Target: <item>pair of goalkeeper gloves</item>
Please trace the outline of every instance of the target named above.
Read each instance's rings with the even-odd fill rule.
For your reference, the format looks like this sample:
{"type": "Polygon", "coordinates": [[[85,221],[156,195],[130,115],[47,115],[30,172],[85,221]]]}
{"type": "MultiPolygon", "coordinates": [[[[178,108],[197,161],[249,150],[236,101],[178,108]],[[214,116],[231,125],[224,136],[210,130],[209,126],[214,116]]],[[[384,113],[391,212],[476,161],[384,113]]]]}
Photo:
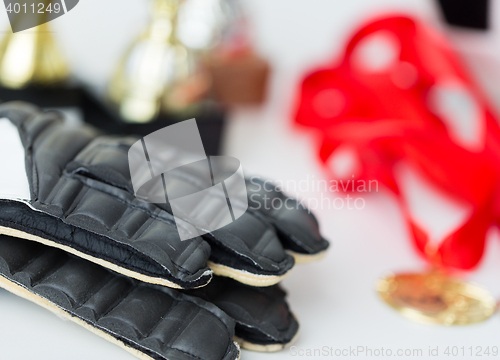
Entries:
{"type": "MultiPolygon", "coordinates": [[[[182,242],[169,204],[143,202],[135,196],[129,167],[128,150],[139,138],[102,135],[89,125],[69,125],[58,112],[40,110],[30,104],[17,102],[0,105],[0,141],[5,143],[17,137],[23,156],[4,150],[0,157],[9,157],[11,166],[1,169],[0,184],[7,183],[15,169],[23,167],[29,189],[24,195],[0,192],[0,284],[0,286],[69,318],[143,359],[168,360],[230,360],[240,358],[240,347],[258,351],[277,351],[295,339],[299,325],[285,300],[285,293],[278,284],[290,271],[295,263],[317,260],[330,245],[320,235],[317,221],[309,211],[268,183],[255,178],[244,181],[250,206],[243,215],[221,228],[182,242]],[[289,205],[272,209],[263,202],[274,199],[289,205]]],[[[192,174],[177,172],[180,182],[197,183],[192,174]]]]}

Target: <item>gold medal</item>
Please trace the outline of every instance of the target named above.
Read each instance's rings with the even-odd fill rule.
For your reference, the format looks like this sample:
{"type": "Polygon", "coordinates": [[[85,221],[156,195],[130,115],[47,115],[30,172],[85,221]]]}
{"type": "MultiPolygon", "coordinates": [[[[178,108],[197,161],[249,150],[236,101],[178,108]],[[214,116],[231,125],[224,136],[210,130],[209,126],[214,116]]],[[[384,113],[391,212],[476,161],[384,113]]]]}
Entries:
{"type": "Polygon", "coordinates": [[[378,282],[377,291],[385,302],[405,316],[418,322],[448,325],[462,325],[480,322],[489,318],[495,311],[496,305],[495,300],[487,290],[473,284],[463,282],[439,272],[429,272],[427,273],[406,273],[388,276],[378,282]]]}

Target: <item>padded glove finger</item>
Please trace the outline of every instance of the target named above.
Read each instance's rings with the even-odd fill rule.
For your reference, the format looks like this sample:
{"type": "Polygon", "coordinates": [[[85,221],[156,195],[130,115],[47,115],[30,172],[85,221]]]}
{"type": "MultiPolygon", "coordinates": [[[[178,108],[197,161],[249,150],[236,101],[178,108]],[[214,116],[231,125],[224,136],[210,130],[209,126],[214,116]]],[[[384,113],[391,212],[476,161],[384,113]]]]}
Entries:
{"type": "MultiPolygon", "coordinates": [[[[35,107],[22,103],[8,103],[0,106],[0,116],[14,125],[15,134],[20,136],[25,152],[25,166],[30,190],[28,198],[13,197],[0,199],[0,233],[36,241],[59,248],[128,276],[152,283],[179,288],[194,288],[205,285],[211,280],[212,272],[207,265],[207,260],[215,273],[255,286],[268,286],[277,283],[287,274],[294,264],[293,257],[285,252],[273,226],[259,213],[248,211],[235,221],[223,228],[182,242],[168,204],[153,204],[138,200],[133,193],[128,165],[128,149],[138,138],[101,136],[91,126],[68,126],[56,112],[41,112],[35,107]]],[[[197,179],[187,174],[183,181],[195,184],[197,179]]],[[[11,175],[6,172],[0,175],[7,178],[11,175]]]]}
{"type": "Polygon", "coordinates": [[[322,237],[319,230],[319,225],[317,220],[313,214],[297,200],[287,196],[280,190],[278,186],[266,180],[255,177],[246,180],[247,190],[249,201],[249,210],[258,212],[264,215],[269,222],[273,224],[281,240],[283,247],[293,255],[296,263],[305,263],[318,260],[324,256],[330,243],[322,237]]]}
{"type": "Polygon", "coordinates": [[[268,352],[279,351],[292,342],[297,336],[299,325],[285,300],[286,293],[278,285],[257,288],[245,285],[228,278],[215,276],[208,286],[188,292],[189,294],[200,297],[216,305],[234,319],[236,323],[235,338],[242,348],[254,351],[268,352]]]}
{"type": "Polygon", "coordinates": [[[63,317],[73,321],[102,337],[118,345],[139,358],[150,360],[231,360],[239,358],[240,353],[238,347],[232,340],[234,333],[234,321],[216,306],[201,299],[184,294],[169,288],[150,285],[118,275],[102,267],[59,250],[33,242],[0,235],[0,286],[13,293],[36,303],[63,317]]]}

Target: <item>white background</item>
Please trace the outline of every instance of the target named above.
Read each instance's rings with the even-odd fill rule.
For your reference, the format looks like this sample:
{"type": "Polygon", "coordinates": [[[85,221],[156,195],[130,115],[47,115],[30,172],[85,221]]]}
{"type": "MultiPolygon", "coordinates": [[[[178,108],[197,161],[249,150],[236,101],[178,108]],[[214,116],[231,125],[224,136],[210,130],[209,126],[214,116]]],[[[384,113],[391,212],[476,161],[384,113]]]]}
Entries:
{"type": "MultiPolygon", "coordinates": [[[[303,349],[327,346],[336,349],[363,346],[373,349],[422,349],[425,359],[429,348],[438,346],[441,357],[446,346],[499,346],[500,320],[498,315],[481,324],[449,328],[416,324],[403,318],[380,301],[374,289],[377,279],[392,271],[421,271],[426,266],[412,248],[408,231],[393,197],[382,189],[377,193],[364,196],[366,207],[362,210],[320,209],[316,211],[324,236],[333,242],[330,251],[322,262],[297,267],[283,283],[289,293],[289,302],[301,324],[300,336],[294,346],[303,349]]],[[[315,144],[311,135],[291,127],[291,104],[297,84],[304,71],[337,56],[350,33],[368,16],[386,11],[411,13],[441,27],[437,9],[431,0],[247,0],[246,4],[255,30],[255,43],[260,52],[271,61],[274,71],[268,102],[261,109],[242,109],[232,112],[224,146],[225,154],[239,157],[247,174],[255,173],[277,180],[305,180],[320,179],[324,176],[315,158],[315,144]]],[[[77,77],[103,90],[119,56],[147,21],[148,11],[145,0],[82,0],[74,10],[53,22],[53,28],[77,77]]],[[[0,360],[85,359],[134,359],[128,353],[68,321],[62,321],[51,313],[0,289],[0,360]]],[[[500,99],[494,88],[500,73],[493,64],[500,59],[497,26],[500,22],[497,1],[493,0],[493,31],[489,34],[459,31],[449,32],[457,47],[463,51],[494,99],[500,99]]],[[[485,258],[477,271],[467,276],[488,288],[496,297],[500,297],[500,249],[497,233],[491,232],[485,258]]],[[[273,354],[243,352],[242,359],[294,359],[289,349],[273,354]]],[[[445,221],[450,217],[438,207],[428,206],[426,210],[434,219],[445,221]]],[[[303,200],[320,199],[320,192],[312,190],[296,193],[303,200]]],[[[0,13],[0,29],[7,28],[7,17],[2,9],[0,13]]]]}

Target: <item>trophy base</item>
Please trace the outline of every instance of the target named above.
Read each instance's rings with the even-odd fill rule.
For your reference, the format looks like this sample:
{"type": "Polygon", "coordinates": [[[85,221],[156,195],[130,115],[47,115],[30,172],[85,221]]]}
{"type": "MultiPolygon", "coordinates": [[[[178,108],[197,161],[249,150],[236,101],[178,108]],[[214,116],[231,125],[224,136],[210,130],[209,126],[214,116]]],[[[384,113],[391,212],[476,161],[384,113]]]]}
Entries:
{"type": "Polygon", "coordinates": [[[480,322],[489,318],[495,311],[496,305],[495,300],[488,291],[476,285],[463,282],[439,272],[429,272],[425,273],[405,273],[389,276],[379,281],[377,288],[378,293],[385,302],[406,317],[416,322],[446,325],[462,325],[480,322]]]}
{"type": "Polygon", "coordinates": [[[63,86],[59,87],[30,87],[23,89],[10,89],[0,87],[0,101],[24,101],[32,103],[40,107],[52,109],[57,108],[76,108],[81,111],[84,121],[111,134],[131,134],[144,136],[162,128],[187,119],[196,118],[203,144],[207,155],[219,155],[225,122],[225,113],[219,106],[208,102],[200,105],[194,111],[180,115],[170,114],[158,116],[155,120],[145,124],[126,123],[103,102],[95,97],[93,93],[83,87],[77,86],[63,86]]]}
{"type": "Polygon", "coordinates": [[[77,87],[65,86],[43,87],[33,86],[21,89],[13,89],[0,87],[0,102],[15,101],[22,101],[29,102],[43,108],[66,108],[79,106],[81,102],[83,88],[77,87]]]}

